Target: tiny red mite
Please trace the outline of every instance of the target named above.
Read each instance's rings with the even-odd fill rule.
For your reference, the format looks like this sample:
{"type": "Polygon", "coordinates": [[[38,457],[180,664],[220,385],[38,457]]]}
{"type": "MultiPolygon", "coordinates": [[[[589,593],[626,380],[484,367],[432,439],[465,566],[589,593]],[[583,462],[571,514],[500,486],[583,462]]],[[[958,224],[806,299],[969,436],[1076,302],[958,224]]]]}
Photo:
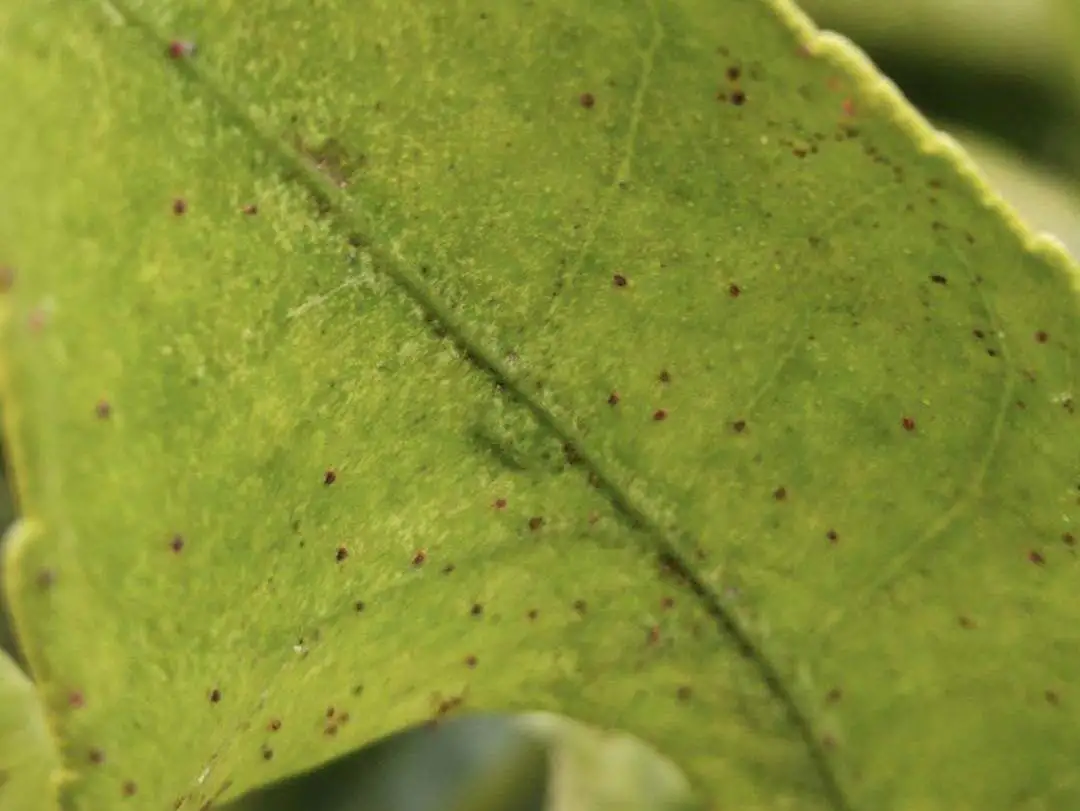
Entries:
{"type": "Polygon", "coordinates": [[[168,45],[168,54],[171,58],[176,59],[185,58],[194,55],[196,48],[195,44],[189,41],[175,40],[168,45]]]}

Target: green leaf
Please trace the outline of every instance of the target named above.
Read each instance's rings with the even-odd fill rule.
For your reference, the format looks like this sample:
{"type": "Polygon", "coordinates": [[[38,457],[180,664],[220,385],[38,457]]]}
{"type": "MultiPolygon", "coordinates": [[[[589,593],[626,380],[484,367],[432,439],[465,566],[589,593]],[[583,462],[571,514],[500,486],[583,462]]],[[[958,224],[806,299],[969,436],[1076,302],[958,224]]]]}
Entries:
{"type": "Polygon", "coordinates": [[[1033,238],[979,179],[959,149],[932,131],[843,39],[813,35],[791,8],[754,2],[355,4],[329,0],[317,4],[61,3],[2,6],[1,251],[16,274],[4,301],[3,410],[21,521],[3,573],[16,629],[63,760],[59,800],[65,809],[204,807],[316,767],[395,730],[462,710],[547,710],[636,735],[673,759],[715,808],[1070,808],[1080,800],[1070,755],[1079,745],[1075,526],[1080,519],[1078,272],[1057,244],[1033,238]],[[199,49],[168,58],[168,39],[192,36],[199,49]]]}

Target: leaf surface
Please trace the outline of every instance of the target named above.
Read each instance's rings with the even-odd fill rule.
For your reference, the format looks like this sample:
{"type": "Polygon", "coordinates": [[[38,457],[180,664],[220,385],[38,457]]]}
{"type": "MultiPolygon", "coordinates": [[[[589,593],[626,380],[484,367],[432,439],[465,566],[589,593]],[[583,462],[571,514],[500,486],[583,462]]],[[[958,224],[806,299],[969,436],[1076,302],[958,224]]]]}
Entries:
{"type": "Polygon", "coordinates": [[[0,222],[0,242],[17,274],[5,304],[4,409],[24,540],[9,550],[4,589],[67,770],[59,798],[66,809],[202,807],[318,765],[395,730],[461,710],[549,710],[637,735],[673,758],[716,808],[1067,807],[1080,798],[1069,755],[1080,743],[1078,701],[1068,688],[1077,657],[1075,529],[1080,517],[1080,434],[1074,408],[1080,339],[1075,269],[1053,244],[1034,240],[987,190],[958,151],[930,132],[845,41],[825,36],[799,52],[810,31],[788,6],[703,3],[345,4],[69,4],[3,9],[3,75],[15,114],[3,120],[0,180],[18,204],[0,222]],[[167,56],[168,39],[190,36],[198,48],[167,56]]]}

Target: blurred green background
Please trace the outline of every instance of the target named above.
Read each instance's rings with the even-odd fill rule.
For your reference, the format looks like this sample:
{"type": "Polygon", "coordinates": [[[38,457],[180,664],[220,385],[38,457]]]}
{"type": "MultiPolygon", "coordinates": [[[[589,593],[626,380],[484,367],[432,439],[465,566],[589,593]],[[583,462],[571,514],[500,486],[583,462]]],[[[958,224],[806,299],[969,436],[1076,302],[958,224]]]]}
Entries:
{"type": "MultiPolygon", "coordinates": [[[[840,32],[858,44],[928,118],[964,145],[988,179],[1034,229],[1054,234],[1080,259],[1080,0],[806,0],[800,5],[821,27],[840,32]]],[[[229,807],[231,811],[343,811],[362,808],[383,811],[589,811],[679,808],[685,801],[687,785],[676,769],[642,744],[618,733],[602,733],[550,715],[465,717],[402,733],[317,771],[247,797],[229,807]]],[[[0,523],[8,526],[14,514],[11,494],[0,485],[0,523]]],[[[0,632],[3,647],[19,656],[5,616],[0,632]]]]}

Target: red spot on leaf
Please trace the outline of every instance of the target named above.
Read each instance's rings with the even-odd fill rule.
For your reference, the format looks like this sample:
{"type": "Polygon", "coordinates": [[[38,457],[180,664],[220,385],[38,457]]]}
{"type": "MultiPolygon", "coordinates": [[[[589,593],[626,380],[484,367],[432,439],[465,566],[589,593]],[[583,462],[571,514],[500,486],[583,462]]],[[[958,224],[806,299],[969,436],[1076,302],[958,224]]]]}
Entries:
{"type": "Polygon", "coordinates": [[[106,400],[102,399],[96,404],[95,409],[96,416],[100,419],[107,419],[111,414],[111,404],[106,400]]]}
{"type": "Polygon", "coordinates": [[[124,797],[127,798],[134,796],[137,792],[137,786],[135,782],[127,779],[122,785],[121,792],[124,797]]]}
{"type": "Polygon", "coordinates": [[[581,106],[587,109],[593,108],[595,104],[595,99],[594,94],[587,92],[581,94],[579,99],[581,106]]]}
{"type": "Polygon", "coordinates": [[[507,506],[507,502],[505,498],[497,498],[492,505],[496,509],[503,509],[507,506]]]}
{"type": "Polygon", "coordinates": [[[914,430],[916,426],[914,420],[910,417],[905,416],[902,420],[901,424],[904,429],[909,432],[914,430]]]}
{"type": "Polygon", "coordinates": [[[180,59],[193,55],[196,49],[194,43],[188,41],[174,40],[169,43],[167,50],[168,56],[173,59],[180,59]]]}
{"type": "Polygon", "coordinates": [[[335,553],[335,560],[340,563],[344,561],[348,556],[349,552],[345,545],[340,545],[337,549],[335,553]]]}
{"type": "Polygon", "coordinates": [[[184,547],[185,542],[183,537],[176,533],[171,540],[169,545],[171,550],[175,553],[181,552],[184,547]]]}
{"type": "Polygon", "coordinates": [[[529,519],[528,525],[531,530],[535,531],[541,528],[544,522],[543,517],[538,516],[534,516],[529,519]]]}
{"type": "Polygon", "coordinates": [[[667,411],[663,409],[657,409],[653,414],[653,421],[662,421],[666,419],[668,415],[667,411]]]}
{"type": "Polygon", "coordinates": [[[470,655],[465,658],[464,662],[467,667],[471,668],[475,668],[478,663],[477,657],[473,655],[470,655]]]}
{"type": "Polygon", "coordinates": [[[80,691],[73,691],[69,693],[68,702],[69,707],[73,709],[79,709],[85,706],[85,699],[84,694],[80,691]]]}
{"type": "Polygon", "coordinates": [[[1039,552],[1035,550],[1029,551],[1028,557],[1029,561],[1035,564],[1040,566],[1045,564],[1045,559],[1043,555],[1039,552]]]}

